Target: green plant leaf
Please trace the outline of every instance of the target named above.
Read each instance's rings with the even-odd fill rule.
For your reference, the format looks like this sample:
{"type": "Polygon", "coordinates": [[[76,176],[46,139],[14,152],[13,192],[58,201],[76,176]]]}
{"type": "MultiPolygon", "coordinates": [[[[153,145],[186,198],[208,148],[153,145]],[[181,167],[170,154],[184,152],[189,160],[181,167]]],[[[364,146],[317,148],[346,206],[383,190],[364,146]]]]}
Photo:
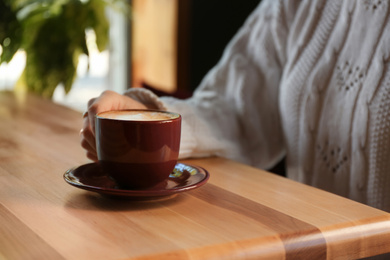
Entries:
{"type": "Polygon", "coordinates": [[[83,53],[89,55],[86,39],[86,30],[90,29],[94,30],[96,37],[96,44],[100,52],[106,50],[108,43],[109,23],[106,16],[106,5],[118,6],[116,4],[125,2],[125,0],[0,0],[0,41],[3,51],[0,57],[0,62],[9,62],[18,49],[26,50],[26,66],[21,78],[18,82],[18,86],[27,86],[28,90],[50,98],[59,84],[64,86],[67,94],[70,90],[77,74],[78,56],[83,53]]]}
{"type": "Polygon", "coordinates": [[[99,51],[102,51],[106,49],[108,42],[109,27],[109,23],[106,17],[106,13],[105,7],[106,9],[106,4],[104,1],[100,0],[91,0],[86,4],[89,6],[89,10],[88,17],[89,22],[88,26],[94,30],[96,37],[96,43],[99,51]]]}
{"type": "Polygon", "coordinates": [[[3,62],[8,62],[12,59],[14,55],[21,46],[22,36],[22,27],[18,20],[17,20],[16,16],[8,2],[9,1],[0,0],[0,44],[2,48],[2,52],[0,58],[0,64],[3,62]]]}

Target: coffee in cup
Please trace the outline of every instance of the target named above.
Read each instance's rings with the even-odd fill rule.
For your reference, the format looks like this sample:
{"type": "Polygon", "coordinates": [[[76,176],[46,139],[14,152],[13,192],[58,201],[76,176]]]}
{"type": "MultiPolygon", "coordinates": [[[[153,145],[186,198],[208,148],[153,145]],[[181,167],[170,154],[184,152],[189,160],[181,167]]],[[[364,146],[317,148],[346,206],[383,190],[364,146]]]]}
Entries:
{"type": "Polygon", "coordinates": [[[181,117],[179,114],[165,111],[145,110],[123,110],[119,111],[109,111],[96,114],[96,123],[95,127],[96,137],[96,146],[99,162],[106,173],[115,180],[120,187],[132,189],[143,189],[151,187],[167,179],[177,163],[180,145],[181,127],[181,117]]]}

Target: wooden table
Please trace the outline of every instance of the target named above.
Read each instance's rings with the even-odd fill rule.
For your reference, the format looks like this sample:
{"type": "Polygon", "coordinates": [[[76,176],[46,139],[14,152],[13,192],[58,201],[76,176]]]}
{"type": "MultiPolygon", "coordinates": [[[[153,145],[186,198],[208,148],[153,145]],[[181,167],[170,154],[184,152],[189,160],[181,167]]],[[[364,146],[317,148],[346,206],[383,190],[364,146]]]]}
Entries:
{"type": "Polygon", "coordinates": [[[197,159],[184,161],[204,168],[212,174],[208,183],[198,189],[183,193],[171,199],[158,202],[139,202],[109,199],[95,193],[78,189],[65,183],[63,175],[67,169],[89,162],[79,144],[79,131],[82,121],[80,113],[31,95],[26,96],[0,92],[0,259],[308,259],[345,259],[360,258],[390,252],[390,214],[278,176],[222,158],[197,159]]]}

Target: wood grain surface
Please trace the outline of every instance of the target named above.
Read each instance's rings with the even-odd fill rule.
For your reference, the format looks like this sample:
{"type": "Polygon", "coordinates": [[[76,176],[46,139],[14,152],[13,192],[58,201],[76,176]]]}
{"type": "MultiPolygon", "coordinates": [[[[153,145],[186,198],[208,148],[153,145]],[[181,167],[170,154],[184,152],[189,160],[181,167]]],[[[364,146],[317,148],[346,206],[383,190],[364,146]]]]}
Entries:
{"type": "Polygon", "coordinates": [[[198,189],[183,193],[166,200],[146,202],[112,199],[68,185],[63,179],[64,172],[70,168],[90,162],[86,158],[79,144],[79,132],[82,122],[81,114],[77,112],[32,95],[17,95],[10,92],[0,92],[0,259],[210,259],[357,259],[390,252],[390,214],[358,203],[287,179],[258,169],[221,158],[192,159],[183,161],[206,169],[211,175],[208,183],[198,189]]]}

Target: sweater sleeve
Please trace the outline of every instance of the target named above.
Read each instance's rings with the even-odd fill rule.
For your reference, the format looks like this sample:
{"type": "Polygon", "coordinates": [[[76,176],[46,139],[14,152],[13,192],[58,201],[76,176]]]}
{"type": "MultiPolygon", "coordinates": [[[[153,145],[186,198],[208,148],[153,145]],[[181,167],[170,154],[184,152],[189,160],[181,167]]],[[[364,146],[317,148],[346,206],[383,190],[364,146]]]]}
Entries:
{"type": "Polygon", "coordinates": [[[182,115],[182,136],[180,158],[195,157],[218,156],[225,157],[262,168],[272,167],[285,153],[282,128],[280,120],[278,101],[279,85],[285,61],[289,19],[297,6],[294,1],[287,1],[263,0],[250,16],[226,48],[220,61],[205,77],[191,98],[186,100],[180,100],[169,97],[158,98],[146,90],[130,89],[126,94],[145,103],[153,102],[158,108],[177,112],[182,115]]]}

